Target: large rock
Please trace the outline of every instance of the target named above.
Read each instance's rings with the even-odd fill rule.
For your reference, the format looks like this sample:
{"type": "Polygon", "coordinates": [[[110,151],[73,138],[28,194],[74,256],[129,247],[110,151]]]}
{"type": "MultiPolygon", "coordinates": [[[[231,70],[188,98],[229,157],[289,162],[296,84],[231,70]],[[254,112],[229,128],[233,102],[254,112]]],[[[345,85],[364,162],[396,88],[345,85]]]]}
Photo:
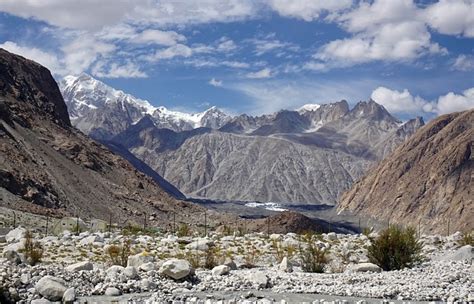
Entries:
{"type": "Polygon", "coordinates": [[[160,268],[159,270],[159,274],[167,276],[175,280],[179,280],[185,278],[193,273],[194,271],[189,262],[185,260],[179,259],[172,259],[165,261],[160,268]]]}
{"type": "Polygon", "coordinates": [[[440,260],[451,261],[464,261],[462,260],[472,261],[474,258],[474,247],[470,245],[465,245],[465,246],[458,248],[455,252],[447,254],[439,258],[440,260]]]}
{"type": "Polygon", "coordinates": [[[209,247],[213,245],[213,243],[211,240],[205,239],[199,239],[195,241],[190,243],[185,246],[186,249],[191,250],[207,251],[209,248],[209,247]]]}
{"type": "Polygon", "coordinates": [[[18,242],[25,237],[26,231],[26,229],[21,227],[18,227],[8,232],[5,236],[5,240],[9,243],[13,243],[18,242]]]}
{"type": "Polygon", "coordinates": [[[93,264],[89,261],[82,261],[84,262],[80,262],[67,266],[65,269],[68,271],[82,271],[80,270],[88,271],[93,270],[93,264]]]}
{"type": "Polygon", "coordinates": [[[226,265],[221,265],[214,267],[212,270],[212,274],[215,276],[220,276],[228,274],[230,271],[230,267],[226,265]]]}
{"type": "Polygon", "coordinates": [[[138,273],[136,268],[132,266],[128,266],[124,269],[123,270],[123,274],[129,279],[136,279],[138,277],[138,273]]]}
{"type": "Polygon", "coordinates": [[[101,243],[103,242],[103,238],[101,236],[97,235],[90,235],[85,237],[81,240],[79,241],[79,245],[83,246],[92,244],[97,243],[101,243]]]}
{"type": "Polygon", "coordinates": [[[381,272],[382,270],[380,267],[372,263],[361,263],[350,266],[349,265],[348,272],[381,272]]]}
{"type": "Polygon", "coordinates": [[[36,291],[41,295],[47,299],[51,301],[60,301],[63,297],[63,296],[67,289],[66,284],[62,279],[51,276],[45,276],[38,281],[35,286],[36,291]]]}
{"type": "Polygon", "coordinates": [[[130,256],[128,257],[127,266],[132,266],[137,268],[146,263],[153,262],[154,260],[153,256],[148,255],[144,253],[141,253],[136,255],[130,256]]]}
{"type": "Polygon", "coordinates": [[[63,299],[62,298],[63,303],[68,304],[69,304],[73,303],[76,298],[75,289],[76,288],[73,287],[69,288],[64,292],[63,299]]]}
{"type": "Polygon", "coordinates": [[[108,287],[105,291],[105,295],[108,296],[119,296],[121,295],[121,291],[118,289],[114,287],[108,287]]]}
{"type": "Polygon", "coordinates": [[[289,262],[287,257],[284,257],[281,262],[279,266],[279,268],[281,271],[288,272],[292,272],[293,270],[291,263],[289,262]]]}
{"type": "Polygon", "coordinates": [[[256,288],[261,289],[267,288],[269,286],[270,280],[268,276],[263,272],[259,271],[257,271],[255,272],[250,274],[247,278],[256,288]]]}

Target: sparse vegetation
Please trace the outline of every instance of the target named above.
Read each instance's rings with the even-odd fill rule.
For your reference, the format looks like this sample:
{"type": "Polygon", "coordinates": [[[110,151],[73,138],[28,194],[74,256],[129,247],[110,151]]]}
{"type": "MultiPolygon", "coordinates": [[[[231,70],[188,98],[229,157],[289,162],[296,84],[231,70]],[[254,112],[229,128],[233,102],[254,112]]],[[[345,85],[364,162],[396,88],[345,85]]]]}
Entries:
{"type": "Polygon", "coordinates": [[[257,261],[261,254],[260,250],[258,250],[252,243],[250,246],[250,244],[246,246],[246,248],[244,258],[244,262],[245,262],[243,266],[246,268],[252,268],[256,266],[257,261]]]}
{"type": "Polygon", "coordinates": [[[465,232],[465,234],[464,232],[460,241],[459,240],[459,245],[462,246],[469,245],[474,246],[474,232],[465,232]]]}
{"type": "Polygon", "coordinates": [[[370,261],[386,271],[406,268],[410,268],[418,263],[422,261],[421,251],[422,249],[422,244],[417,240],[415,228],[403,228],[396,226],[391,226],[382,231],[377,239],[373,239],[371,245],[368,249],[368,256],[370,261]]]}
{"type": "Polygon", "coordinates": [[[25,234],[25,246],[23,252],[28,263],[33,266],[41,262],[43,255],[44,251],[43,247],[40,242],[36,241],[33,240],[33,235],[31,231],[27,230],[25,234]]]}
{"type": "Polygon", "coordinates": [[[303,271],[307,272],[316,273],[323,273],[327,264],[328,264],[329,260],[327,253],[328,253],[327,249],[323,249],[315,244],[315,238],[313,234],[307,233],[301,238],[304,243],[304,246],[300,246],[299,250],[301,262],[301,266],[303,271]]]}
{"type": "Polygon", "coordinates": [[[189,227],[186,223],[181,223],[176,233],[177,233],[177,236],[180,237],[189,236],[191,233],[191,231],[189,227]]]}
{"type": "Polygon", "coordinates": [[[125,239],[122,243],[121,245],[112,245],[108,246],[106,250],[106,254],[108,255],[109,262],[113,265],[119,265],[125,267],[127,266],[128,258],[131,254],[131,242],[129,239],[125,239]]]}

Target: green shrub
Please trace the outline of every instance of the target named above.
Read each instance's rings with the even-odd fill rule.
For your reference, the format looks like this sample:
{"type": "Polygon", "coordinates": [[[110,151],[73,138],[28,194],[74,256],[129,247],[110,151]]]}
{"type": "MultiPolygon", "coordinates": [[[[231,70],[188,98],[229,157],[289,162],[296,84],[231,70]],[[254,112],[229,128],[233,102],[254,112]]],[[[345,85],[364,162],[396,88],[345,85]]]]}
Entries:
{"type": "Polygon", "coordinates": [[[29,264],[33,266],[41,262],[42,257],[44,252],[43,247],[40,242],[36,241],[33,240],[33,234],[28,229],[25,234],[25,246],[23,250],[26,260],[29,264]]]}
{"type": "Polygon", "coordinates": [[[402,228],[395,226],[391,226],[381,232],[379,237],[375,239],[372,239],[372,243],[368,249],[368,257],[371,262],[377,265],[386,271],[406,268],[410,268],[422,261],[421,251],[422,249],[422,244],[417,240],[415,228],[402,228]]]}
{"type": "Polygon", "coordinates": [[[474,246],[474,232],[468,233],[469,232],[465,232],[464,234],[463,232],[462,238],[459,242],[459,245],[462,246],[469,245],[474,246]]]}
{"type": "Polygon", "coordinates": [[[321,248],[315,245],[311,239],[306,239],[306,246],[300,246],[299,250],[300,254],[301,264],[302,270],[306,272],[317,273],[323,273],[326,265],[329,261],[327,254],[327,250],[321,248]]]}
{"type": "Polygon", "coordinates": [[[189,236],[191,233],[191,231],[189,227],[186,223],[181,223],[179,227],[177,232],[177,236],[180,237],[189,236]]]}

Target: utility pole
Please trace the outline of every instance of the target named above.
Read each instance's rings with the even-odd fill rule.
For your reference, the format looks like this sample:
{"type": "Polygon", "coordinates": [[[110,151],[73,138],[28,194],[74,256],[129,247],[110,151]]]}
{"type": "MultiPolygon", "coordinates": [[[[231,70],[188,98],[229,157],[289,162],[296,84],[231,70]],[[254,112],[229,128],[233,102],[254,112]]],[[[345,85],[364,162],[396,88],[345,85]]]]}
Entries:
{"type": "Polygon", "coordinates": [[[206,238],[207,234],[207,210],[205,210],[204,215],[204,235],[206,238]]]}
{"type": "Polygon", "coordinates": [[[148,213],[144,212],[144,223],[143,230],[146,230],[147,220],[147,214],[148,213]]]}
{"type": "Polygon", "coordinates": [[[12,210],[13,214],[13,228],[16,228],[16,213],[13,211],[12,210]]]}
{"type": "Polygon", "coordinates": [[[112,213],[110,213],[109,216],[109,225],[108,229],[109,233],[111,232],[112,220],[112,213]]]}
{"type": "Polygon", "coordinates": [[[46,223],[45,236],[49,235],[48,234],[48,229],[49,219],[49,215],[47,215],[46,218],[46,223]]]}

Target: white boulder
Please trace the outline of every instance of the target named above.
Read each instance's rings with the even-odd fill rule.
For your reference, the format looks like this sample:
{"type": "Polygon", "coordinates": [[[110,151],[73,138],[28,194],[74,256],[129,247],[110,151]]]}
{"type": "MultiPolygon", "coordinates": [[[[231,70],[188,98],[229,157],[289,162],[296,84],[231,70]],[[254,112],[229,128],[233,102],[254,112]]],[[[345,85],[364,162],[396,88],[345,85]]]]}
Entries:
{"type": "Polygon", "coordinates": [[[24,238],[26,233],[26,229],[21,227],[18,227],[8,232],[5,236],[5,240],[9,243],[14,243],[19,241],[24,238]]]}
{"type": "Polygon", "coordinates": [[[38,281],[35,286],[36,291],[45,298],[51,301],[60,301],[63,297],[64,294],[67,289],[65,281],[59,278],[51,276],[45,276],[38,281]]]}
{"type": "Polygon", "coordinates": [[[167,276],[175,280],[183,279],[184,278],[192,274],[193,273],[193,269],[188,261],[180,259],[172,259],[165,261],[160,268],[159,270],[159,274],[167,276]]]}
{"type": "Polygon", "coordinates": [[[67,266],[65,269],[68,271],[76,272],[77,271],[89,271],[93,270],[93,264],[89,261],[82,261],[84,262],[80,262],[67,266]]]}
{"type": "Polygon", "coordinates": [[[380,267],[372,263],[360,263],[358,264],[357,264],[349,266],[348,271],[349,272],[381,272],[382,270],[380,267]]]}
{"type": "Polygon", "coordinates": [[[220,276],[228,274],[230,271],[231,270],[229,266],[225,265],[221,265],[214,267],[212,270],[212,274],[215,276],[220,276]]]}
{"type": "Polygon", "coordinates": [[[139,267],[143,264],[151,262],[155,261],[154,260],[153,256],[148,255],[142,252],[143,253],[141,253],[131,256],[128,257],[127,266],[139,267]]]}

